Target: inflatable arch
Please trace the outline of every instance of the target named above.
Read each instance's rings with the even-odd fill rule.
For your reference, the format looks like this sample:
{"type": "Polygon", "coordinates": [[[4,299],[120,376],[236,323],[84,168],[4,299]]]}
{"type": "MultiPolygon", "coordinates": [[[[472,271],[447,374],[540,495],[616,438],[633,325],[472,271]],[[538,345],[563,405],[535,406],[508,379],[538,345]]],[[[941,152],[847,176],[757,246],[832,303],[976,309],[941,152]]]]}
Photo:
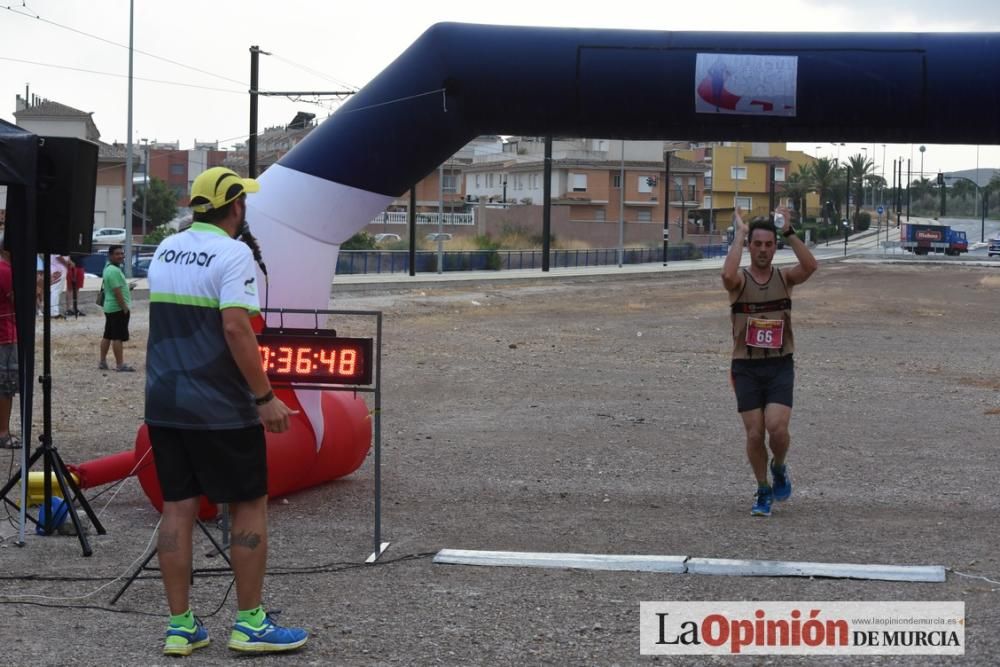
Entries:
{"type": "MultiPolygon", "coordinates": [[[[992,33],[952,34],[905,34],[674,32],[516,27],[443,23],[434,25],[379,75],[260,177],[261,192],[249,198],[248,220],[259,238],[270,274],[270,302],[288,308],[327,308],[340,244],[362,228],[384,208],[475,136],[490,133],[646,139],[681,137],[698,140],[815,140],[1000,144],[1000,98],[996,81],[1000,75],[1000,35],[992,33]],[[740,80],[744,90],[730,90],[740,80]]],[[[297,396],[320,441],[324,429],[318,396],[297,396]]]]}
{"type": "MultiPolygon", "coordinates": [[[[267,306],[284,308],[327,309],[339,245],[367,224],[389,204],[475,136],[486,133],[640,139],[679,137],[697,140],[831,140],[859,142],[1000,144],[1000,34],[911,34],[672,32],[514,27],[444,23],[433,26],[383,72],[261,177],[261,191],[248,199],[248,219],[260,241],[269,274],[267,306]]],[[[280,483],[284,493],[329,479],[332,475],[304,476],[329,438],[324,432],[328,414],[332,428],[354,430],[366,453],[371,418],[357,414],[366,429],[332,419],[330,402],[322,392],[296,392],[303,413],[287,448],[271,449],[288,440],[269,436],[268,448],[275,458],[294,455],[293,484],[280,483]]],[[[329,464],[338,476],[354,471],[364,458],[354,450],[342,453],[349,465],[329,464]]],[[[288,326],[311,326],[312,317],[284,316],[288,326]]],[[[122,455],[119,467],[134,466],[143,446],[141,437],[136,456],[122,455]]]]}

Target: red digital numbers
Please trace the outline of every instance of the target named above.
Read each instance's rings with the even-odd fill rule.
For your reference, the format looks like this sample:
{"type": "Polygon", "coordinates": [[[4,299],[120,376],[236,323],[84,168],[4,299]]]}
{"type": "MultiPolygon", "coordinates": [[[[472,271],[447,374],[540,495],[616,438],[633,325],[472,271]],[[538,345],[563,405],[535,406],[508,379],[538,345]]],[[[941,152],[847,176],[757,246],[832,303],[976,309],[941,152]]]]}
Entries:
{"type": "Polygon", "coordinates": [[[261,358],[262,369],[277,380],[283,379],[287,382],[304,382],[354,384],[370,384],[372,376],[370,361],[372,346],[371,339],[327,337],[265,332],[258,335],[258,345],[261,358]]]}
{"type": "Polygon", "coordinates": [[[299,347],[296,355],[295,372],[298,374],[307,374],[313,372],[313,364],[310,355],[312,348],[308,347],[299,347]]]}

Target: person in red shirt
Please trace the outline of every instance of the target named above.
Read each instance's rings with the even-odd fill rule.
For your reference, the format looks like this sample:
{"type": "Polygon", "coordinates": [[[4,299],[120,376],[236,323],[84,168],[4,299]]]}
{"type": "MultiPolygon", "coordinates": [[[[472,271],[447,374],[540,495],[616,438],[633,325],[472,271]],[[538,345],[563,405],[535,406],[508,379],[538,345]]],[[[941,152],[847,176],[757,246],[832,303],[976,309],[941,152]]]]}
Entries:
{"type": "Polygon", "coordinates": [[[21,447],[19,440],[10,433],[10,419],[13,401],[13,396],[17,393],[18,381],[18,353],[12,273],[9,253],[3,245],[2,232],[0,232],[0,448],[12,449],[21,447]]]}

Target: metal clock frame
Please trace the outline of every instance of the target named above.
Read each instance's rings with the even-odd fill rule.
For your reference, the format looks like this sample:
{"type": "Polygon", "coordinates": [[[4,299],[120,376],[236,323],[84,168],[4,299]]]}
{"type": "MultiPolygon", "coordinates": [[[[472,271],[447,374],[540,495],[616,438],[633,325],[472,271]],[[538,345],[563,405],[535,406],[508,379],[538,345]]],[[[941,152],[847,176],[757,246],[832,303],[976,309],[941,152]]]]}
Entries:
{"type": "MultiPolygon", "coordinates": [[[[374,506],[373,551],[364,561],[369,564],[374,564],[389,546],[390,542],[382,542],[381,527],[381,362],[383,311],[326,309],[261,308],[261,313],[264,319],[266,332],[281,333],[285,328],[284,315],[312,315],[314,319],[314,331],[327,331],[320,324],[320,316],[338,315],[367,317],[375,320],[374,359],[373,380],[370,385],[358,385],[284,382],[280,380],[271,380],[275,386],[295,389],[344,391],[373,394],[374,405],[373,414],[374,482],[374,506]],[[268,325],[272,315],[278,315],[280,324],[276,327],[268,325]]],[[[293,329],[300,333],[303,327],[290,327],[286,329],[293,329]]]]}

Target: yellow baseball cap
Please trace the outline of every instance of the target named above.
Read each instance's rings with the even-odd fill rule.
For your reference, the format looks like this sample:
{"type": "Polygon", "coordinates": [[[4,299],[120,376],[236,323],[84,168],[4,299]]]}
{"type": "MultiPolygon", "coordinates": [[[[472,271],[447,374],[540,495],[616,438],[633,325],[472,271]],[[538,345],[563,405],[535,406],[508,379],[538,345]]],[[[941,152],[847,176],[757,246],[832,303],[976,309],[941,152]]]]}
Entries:
{"type": "Polygon", "coordinates": [[[259,183],[253,179],[240,177],[236,172],[224,167],[213,167],[203,172],[197,176],[192,185],[189,206],[196,212],[201,213],[220,208],[246,193],[258,192],[260,188],[259,183]]]}

